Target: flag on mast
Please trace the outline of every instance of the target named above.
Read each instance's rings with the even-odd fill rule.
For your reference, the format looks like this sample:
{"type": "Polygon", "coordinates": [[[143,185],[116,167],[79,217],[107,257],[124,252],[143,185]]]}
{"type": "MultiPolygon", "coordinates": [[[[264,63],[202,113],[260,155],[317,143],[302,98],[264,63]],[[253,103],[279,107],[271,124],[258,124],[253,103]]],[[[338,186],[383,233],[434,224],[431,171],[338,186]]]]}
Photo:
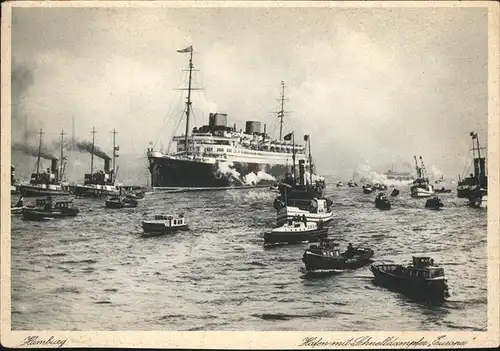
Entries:
{"type": "Polygon", "coordinates": [[[193,51],[193,49],[192,45],[186,48],[181,50],[177,50],[178,53],[188,53],[193,51]]]}
{"type": "Polygon", "coordinates": [[[309,135],[304,135],[304,141],[306,141],[307,142],[309,138],[309,135]]]}
{"type": "Polygon", "coordinates": [[[292,139],[292,135],[293,133],[294,132],[290,133],[284,136],[283,139],[286,140],[290,140],[292,139]]]}

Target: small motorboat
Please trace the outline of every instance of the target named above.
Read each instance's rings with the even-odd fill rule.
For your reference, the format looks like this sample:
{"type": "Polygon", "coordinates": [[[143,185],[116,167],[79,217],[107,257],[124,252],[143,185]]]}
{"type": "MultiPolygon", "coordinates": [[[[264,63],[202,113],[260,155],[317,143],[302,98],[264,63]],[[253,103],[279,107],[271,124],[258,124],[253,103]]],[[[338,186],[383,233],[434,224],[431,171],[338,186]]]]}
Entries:
{"type": "Polygon", "coordinates": [[[436,210],[438,210],[443,207],[444,207],[444,205],[440,198],[436,196],[435,196],[431,198],[430,198],[426,201],[425,208],[436,210]]]}
{"type": "Polygon", "coordinates": [[[381,183],[376,183],[372,186],[372,190],[387,190],[387,186],[381,183]]]}
{"type": "Polygon", "coordinates": [[[47,218],[56,218],[73,217],[77,215],[79,211],[74,205],[73,200],[58,201],[54,203],[51,197],[41,199],[37,199],[35,206],[26,207],[22,209],[23,219],[28,220],[43,220],[47,218]]]}
{"type": "Polygon", "coordinates": [[[324,227],[322,222],[308,222],[305,217],[300,220],[291,220],[279,227],[273,229],[272,231],[264,233],[264,245],[287,244],[294,244],[302,242],[306,242],[317,241],[328,236],[328,227],[324,227]]]}
{"type": "Polygon", "coordinates": [[[379,193],[376,197],[374,203],[375,201],[375,207],[382,210],[388,210],[391,208],[391,204],[389,200],[387,198],[384,193],[379,193]]]}
{"type": "Polygon", "coordinates": [[[106,208],[114,209],[129,208],[133,208],[137,207],[138,203],[138,201],[132,198],[130,198],[126,196],[113,196],[106,200],[105,205],[106,208]]]}
{"type": "Polygon", "coordinates": [[[350,243],[346,250],[342,252],[338,249],[339,244],[335,243],[332,239],[324,239],[317,244],[313,244],[304,252],[302,260],[306,267],[306,271],[310,272],[319,271],[343,271],[349,269],[354,269],[359,268],[368,263],[374,252],[368,248],[354,248],[350,243]]]}
{"type": "Polygon", "coordinates": [[[373,190],[372,186],[370,185],[372,184],[366,184],[361,188],[363,188],[363,192],[364,194],[368,194],[372,192],[373,190]]]}
{"type": "Polygon", "coordinates": [[[446,189],[443,187],[439,188],[438,190],[438,188],[434,189],[434,192],[437,193],[451,193],[452,190],[450,189],[446,189]]]}
{"type": "Polygon", "coordinates": [[[399,195],[400,191],[397,189],[393,189],[390,195],[391,197],[395,197],[399,195]]]}
{"type": "Polygon", "coordinates": [[[357,183],[356,183],[352,180],[351,179],[348,183],[348,186],[351,187],[357,187],[357,183]]]}
{"type": "Polygon", "coordinates": [[[338,187],[343,187],[344,185],[344,183],[340,181],[335,185],[338,187]]]}
{"type": "Polygon", "coordinates": [[[433,259],[429,257],[418,257],[414,256],[412,264],[408,265],[379,263],[380,264],[373,264],[370,269],[374,275],[375,283],[400,292],[417,299],[443,301],[450,296],[447,281],[444,274],[444,269],[435,264],[433,259]]]}
{"type": "Polygon", "coordinates": [[[189,230],[188,224],[187,224],[183,215],[182,214],[176,217],[172,215],[155,215],[154,220],[144,220],[142,223],[142,227],[144,232],[143,236],[150,236],[159,235],[167,233],[171,233],[179,231],[185,231],[189,230]]]}

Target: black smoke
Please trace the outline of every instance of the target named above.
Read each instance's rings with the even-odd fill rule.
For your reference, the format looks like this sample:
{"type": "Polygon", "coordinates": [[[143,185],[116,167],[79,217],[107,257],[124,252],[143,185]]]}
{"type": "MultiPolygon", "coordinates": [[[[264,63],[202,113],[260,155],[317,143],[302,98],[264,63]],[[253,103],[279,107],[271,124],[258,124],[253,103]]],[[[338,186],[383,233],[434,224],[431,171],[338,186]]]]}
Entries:
{"type": "MultiPolygon", "coordinates": [[[[39,152],[38,147],[33,146],[20,143],[14,143],[13,142],[12,147],[13,152],[14,150],[23,152],[28,155],[37,157],[39,152]]],[[[57,160],[58,158],[51,153],[51,152],[47,150],[42,148],[40,151],[40,157],[45,159],[52,160],[57,160]]]]}
{"type": "MultiPolygon", "coordinates": [[[[92,153],[92,143],[88,141],[67,141],[65,144],[65,148],[69,150],[76,150],[81,152],[85,152],[92,153]]],[[[110,160],[112,158],[106,154],[102,149],[95,145],[94,144],[93,150],[93,154],[98,157],[104,159],[110,160]]]]}

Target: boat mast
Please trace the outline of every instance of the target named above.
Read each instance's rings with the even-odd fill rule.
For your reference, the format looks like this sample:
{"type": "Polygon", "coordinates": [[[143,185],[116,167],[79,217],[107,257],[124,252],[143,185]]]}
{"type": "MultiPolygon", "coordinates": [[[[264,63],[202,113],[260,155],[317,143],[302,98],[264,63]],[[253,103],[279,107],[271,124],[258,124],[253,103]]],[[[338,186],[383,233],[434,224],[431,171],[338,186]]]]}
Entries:
{"type": "Polygon", "coordinates": [[[38,180],[39,174],[40,160],[41,150],[42,140],[42,136],[44,133],[41,128],[39,134],[40,135],[39,142],[38,154],[37,159],[37,166],[36,170],[37,178],[38,180]]]}
{"type": "Polygon", "coordinates": [[[91,179],[93,179],[93,168],[94,152],[95,134],[96,133],[95,128],[94,126],[92,132],[92,136],[93,134],[92,140],[91,157],[91,179]]]}
{"type": "Polygon", "coordinates": [[[114,128],[112,133],[113,135],[113,161],[112,168],[113,166],[112,182],[114,184],[116,178],[115,171],[115,160],[118,155],[117,156],[116,151],[118,151],[118,147],[116,145],[115,140],[115,136],[117,133],[115,130],[114,128]]]}
{"type": "Polygon", "coordinates": [[[419,156],[421,164],[421,172],[422,178],[426,178],[426,172],[425,167],[424,165],[422,156],[419,156]]]}
{"type": "Polygon", "coordinates": [[[308,136],[308,140],[309,154],[309,164],[310,182],[311,187],[312,185],[312,177],[313,167],[312,162],[311,149],[311,145],[310,136],[308,136]]]}
{"type": "Polygon", "coordinates": [[[192,101],[191,102],[192,81],[192,77],[193,65],[192,61],[193,57],[193,49],[191,45],[188,49],[181,50],[177,52],[185,53],[189,52],[190,56],[189,63],[189,73],[188,90],[188,94],[186,104],[186,117],[185,140],[185,150],[186,156],[188,153],[188,142],[189,122],[190,112],[192,101]]]}
{"type": "Polygon", "coordinates": [[[63,160],[64,162],[63,155],[63,147],[64,139],[63,139],[65,134],[63,130],[62,130],[60,134],[61,136],[61,140],[60,157],[60,165],[58,181],[62,181],[63,169],[63,160]]]}
{"type": "Polygon", "coordinates": [[[296,183],[296,161],[295,152],[296,154],[295,145],[294,136],[294,132],[292,132],[292,151],[293,169],[293,175],[295,185],[296,183]]]}
{"type": "Polygon", "coordinates": [[[417,158],[418,157],[414,156],[415,166],[416,168],[417,178],[421,178],[421,176],[420,169],[418,165],[417,158]]]}
{"type": "Polygon", "coordinates": [[[280,99],[281,103],[281,108],[278,112],[278,117],[280,120],[280,135],[279,140],[282,140],[282,134],[283,122],[283,118],[285,113],[284,108],[284,104],[285,96],[284,98],[285,90],[285,85],[284,81],[281,81],[281,95],[280,99]]]}

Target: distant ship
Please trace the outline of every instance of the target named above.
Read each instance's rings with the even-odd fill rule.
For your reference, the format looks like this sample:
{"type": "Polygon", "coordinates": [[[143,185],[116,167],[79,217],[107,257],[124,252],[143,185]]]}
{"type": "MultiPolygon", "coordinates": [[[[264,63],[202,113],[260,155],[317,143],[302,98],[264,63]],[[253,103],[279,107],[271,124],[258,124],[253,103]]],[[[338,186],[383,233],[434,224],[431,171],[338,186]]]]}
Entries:
{"type": "Polygon", "coordinates": [[[20,193],[23,197],[52,196],[62,196],[69,195],[69,192],[67,184],[63,184],[62,181],[64,170],[64,165],[63,146],[61,142],[61,162],[59,166],[57,157],[51,157],[51,167],[44,171],[41,170],[41,158],[42,136],[45,133],[40,129],[39,136],[39,143],[36,167],[36,172],[31,174],[29,184],[20,184],[18,188],[20,193]]]}
{"type": "Polygon", "coordinates": [[[409,172],[396,172],[395,173],[394,168],[392,165],[392,169],[391,169],[384,173],[384,175],[388,180],[407,181],[411,181],[415,180],[415,177],[409,172]]]}
{"type": "Polygon", "coordinates": [[[470,135],[472,139],[472,147],[474,161],[474,165],[473,172],[469,176],[462,179],[459,177],[457,188],[457,197],[462,198],[469,198],[474,191],[478,188],[487,189],[486,159],[481,153],[482,147],[480,147],[479,140],[477,133],[471,132],[470,135]]]}
{"type": "Polygon", "coordinates": [[[263,185],[274,183],[276,178],[284,176],[292,163],[293,153],[295,153],[296,162],[306,161],[305,146],[297,144],[292,139],[292,133],[282,136],[284,110],[283,108],[285,85],[281,82],[281,110],[277,113],[280,120],[280,139],[273,139],[266,132],[266,124],[261,131],[261,123],[257,121],[247,121],[245,131],[236,129],[236,124],[232,127],[228,126],[227,113],[209,113],[208,125],[193,128],[188,136],[191,108],[192,108],[191,93],[192,89],[191,82],[193,67],[193,47],[177,51],[183,53],[189,53],[189,79],[187,99],[185,112],[186,116],[185,135],[175,136],[171,139],[177,143],[177,151],[170,153],[154,150],[151,145],[148,149],[147,154],[152,188],[170,190],[177,189],[223,189],[231,187],[245,187],[263,185]],[[258,176],[245,179],[252,172],[258,176]]]}
{"type": "Polygon", "coordinates": [[[113,170],[110,170],[110,163],[111,159],[108,155],[103,155],[104,163],[104,170],[94,171],[95,138],[95,129],[94,127],[92,133],[93,135],[91,149],[90,151],[91,155],[91,172],[84,175],[84,184],[74,186],[73,191],[74,195],[81,197],[102,197],[119,195],[119,189],[115,184],[116,177],[115,172],[115,159],[118,148],[115,144],[115,140],[114,136],[117,132],[113,131],[113,170]]]}

